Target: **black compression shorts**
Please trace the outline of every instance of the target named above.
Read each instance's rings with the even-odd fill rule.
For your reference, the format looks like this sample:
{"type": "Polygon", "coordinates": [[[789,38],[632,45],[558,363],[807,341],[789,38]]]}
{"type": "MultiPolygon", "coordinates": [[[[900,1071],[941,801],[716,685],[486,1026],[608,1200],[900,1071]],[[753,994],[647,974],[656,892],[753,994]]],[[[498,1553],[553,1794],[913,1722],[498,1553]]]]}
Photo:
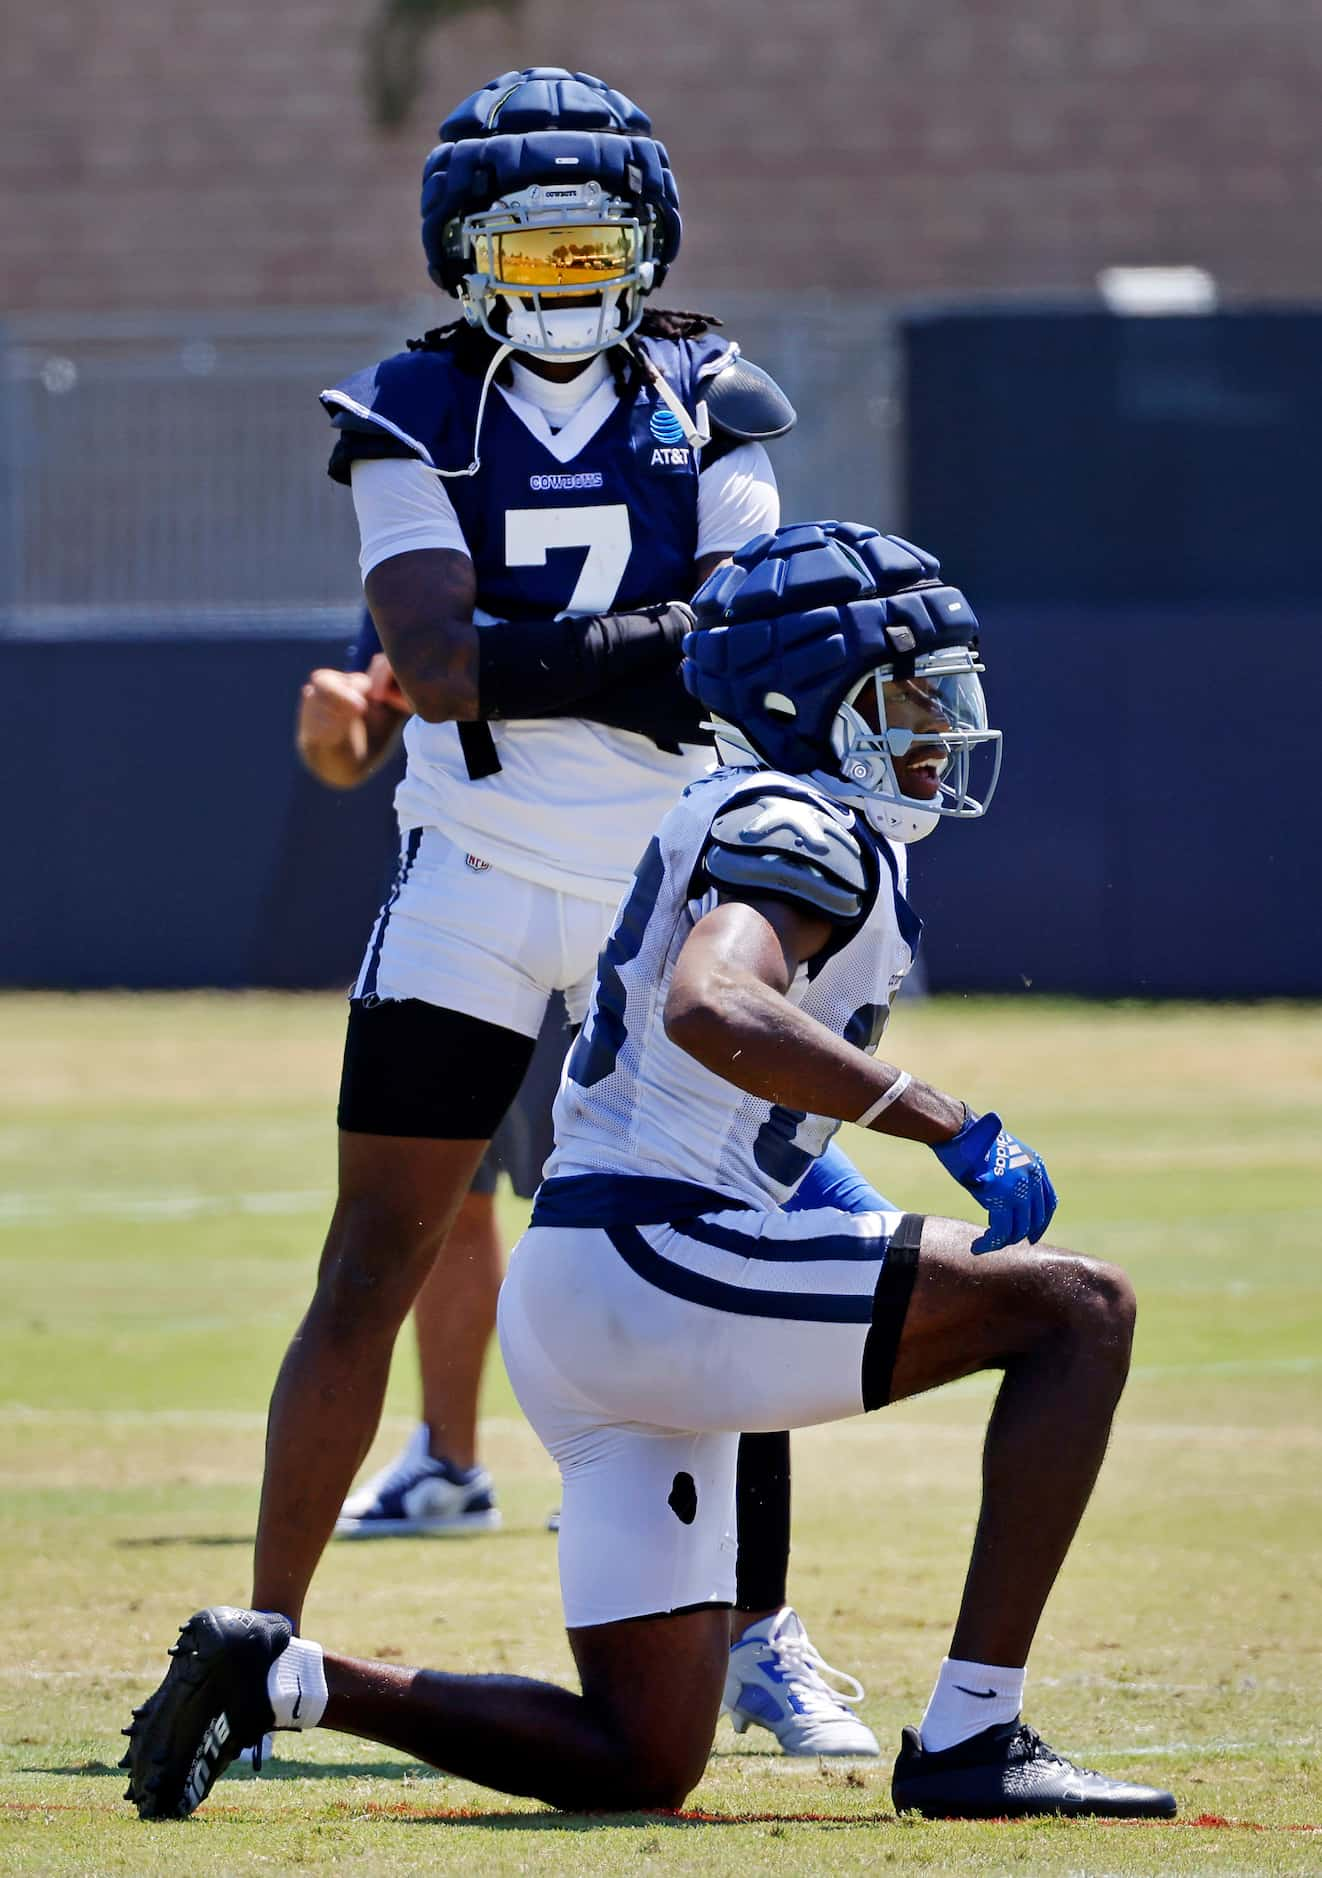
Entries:
{"type": "Polygon", "coordinates": [[[413,1000],[351,1001],[342,1070],[337,1118],[341,1131],[442,1140],[489,1140],[516,1096],[534,1051],[534,1039],[469,1015],[413,1000]]]}

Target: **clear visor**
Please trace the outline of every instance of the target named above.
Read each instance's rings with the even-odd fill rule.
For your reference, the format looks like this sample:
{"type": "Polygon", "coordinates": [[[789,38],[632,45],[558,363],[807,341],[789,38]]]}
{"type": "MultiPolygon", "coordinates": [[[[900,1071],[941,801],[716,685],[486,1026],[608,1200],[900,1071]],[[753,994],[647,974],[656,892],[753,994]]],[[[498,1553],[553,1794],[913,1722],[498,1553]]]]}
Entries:
{"type": "Polygon", "coordinates": [[[478,232],[472,240],[476,270],[504,287],[555,288],[589,290],[623,280],[636,271],[642,259],[642,232],[637,222],[516,227],[500,232],[478,232]]]}
{"type": "Polygon", "coordinates": [[[956,648],[918,660],[912,677],[896,678],[886,667],[868,674],[852,688],[837,713],[833,739],[843,781],[866,796],[938,814],[971,817],[983,814],[991,799],[1000,772],[1001,732],[989,728],[977,657],[968,648],[956,648]]]}

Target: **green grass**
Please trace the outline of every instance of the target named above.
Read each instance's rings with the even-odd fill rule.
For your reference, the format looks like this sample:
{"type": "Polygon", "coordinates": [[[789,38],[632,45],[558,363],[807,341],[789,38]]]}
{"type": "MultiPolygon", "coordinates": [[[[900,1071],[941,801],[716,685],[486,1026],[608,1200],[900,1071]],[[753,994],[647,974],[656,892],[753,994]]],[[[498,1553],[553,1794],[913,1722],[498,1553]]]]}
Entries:
{"type": "MultiPolygon", "coordinates": [[[[228,1778],[194,1822],[148,1829],[120,1802],[119,1727],[155,1680],[177,1621],[197,1604],[245,1597],[266,1398],[278,1359],[305,1300],[331,1193],[339,1001],[317,997],[0,997],[0,1454],[6,1515],[0,1539],[0,1867],[12,1873],[419,1871],[846,1873],[898,1869],[1037,1874],[1296,1873],[1321,1868],[1322,1812],[1322,1572],[1317,1541],[1322,1409],[1322,1012],[1299,1008],[1106,1007],[954,1000],[900,1008],[890,1038],[898,1060],[1002,1113],[1046,1154],[1062,1199],[1053,1238],[1124,1262],[1141,1296],[1136,1365],[1100,1488],[1050,1607],[1029,1674],[1032,1719],[1087,1762],[1173,1786],[1185,1821],[1177,1826],[907,1824],[890,1815],[887,1767],[791,1763],[723,1726],[693,1808],[716,1820],[562,1819],[331,1734],[285,1739],[270,1775],[228,1778]],[[1219,1829],[1192,1825],[1201,1814],[1254,1824],[1219,1829]]],[[[793,1592],[822,1648],[868,1684],[863,1713],[889,1747],[920,1710],[949,1631],[972,1525],[989,1384],[978,1380],[891,1413],[798,1437],[793,1592]]],[[[332,1548],[314,1586],[308,1631],[352,1651],[451,1667],[569,1677],[546,1515],[557,1483],[497,1369],[486,1384],[484,1438],[507,1518],[503,1534],[481,1539],[332,1548]]],[[[925,1152],[854,1137],[866,1171],[909,1207],[961,1211],[959,1194],[925,1152]]],[[[408,1361],[398,1364],[380,1451],[397,1441],[413,1411],[408,1361]]]]}

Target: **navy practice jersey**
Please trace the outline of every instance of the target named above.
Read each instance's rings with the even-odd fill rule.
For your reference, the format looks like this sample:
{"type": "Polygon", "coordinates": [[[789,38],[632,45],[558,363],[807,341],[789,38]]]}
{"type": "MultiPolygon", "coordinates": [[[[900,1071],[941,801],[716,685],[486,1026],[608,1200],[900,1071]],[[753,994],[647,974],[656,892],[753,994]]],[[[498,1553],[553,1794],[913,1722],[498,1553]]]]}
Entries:
{"type": "MultiPolygon", "coordinates": [[[[477,573],[477,605],[494,619],[545,619],[563,611],[628,610],[689,594],[696,548],[697,461],[673,414],[649,381],[625,403],[607,383],[561,431],[537,437],[502,395],[489,397],[479,440],[475,429],[482,380],[458,367],[449,348],[400,353],[322,395],[341,436],[330,473],[346,482],[356,455],[377,455],[384,436],[431,468],[462,469],[479,453],[479,474],[444,478],[477,573]],[[597,582],[591,608],[573,602],[593,549],[610,561],[611,594],[597,582]],[[628,514],[626,535],[601,522],[605,513],[622,506],[628,514]],[[572,513],[579,517],[579,529],[558,518],[572,513]],[[596,425],[598,398],[608,415],[596,425]]],[[[686,341],[635,340],[693,414],[701,397],[700,383],[731,356],[729,341],[706,336],[686,341]]]]}
{"type": "MultiPolygon", "coordinates": [[[[698,460],[670,409],[646,378],[623,400],[608,378],[558,432],[552,432],[541,411],[494,387],[477,436],[481,378],[457,365],[450,347],[404,352],[322,394],[339,436],[330,473],[346,482],[358,457],[412,456],[427,468],[463,469],[478,454],[479,472],[444,479],[476,572],[478,622],[626,610],[690,596],[698,543],[698,460]]],[[[569,717],[492,723],[500,771],[473,781],[454,724],[430,725],[413,718],[406,731],[409,769],[397,799],[402,826],[440,825],[474,852],[525,877],[613,904],[649,834],[685,784],[711,760],[705,745],[669,754],[645,736],[569,717]]],[[[704,381],[738,350],[719,337],[634,340],[695,416],[704,381]]]]}

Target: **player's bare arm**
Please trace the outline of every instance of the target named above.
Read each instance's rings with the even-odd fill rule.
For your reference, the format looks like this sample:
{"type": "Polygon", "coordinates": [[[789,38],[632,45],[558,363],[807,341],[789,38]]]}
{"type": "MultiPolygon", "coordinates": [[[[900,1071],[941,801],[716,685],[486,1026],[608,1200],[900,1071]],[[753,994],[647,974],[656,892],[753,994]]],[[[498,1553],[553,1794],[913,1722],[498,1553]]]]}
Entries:
{"type": "MultiPolygon", "coordinates": [[[[792,1004],[785,995],[799,967],[820,952],[832,935],[831,924],[784,903],[729,901],[703,917],[690,934],[677,961],[664,1010],[667,1035],[704,1066],[752,1094],[785,1107],[849,1120],[863,1115],[901,1079],[900,1069],[871,1057],[792,1004]]],[[[952,1140],[967,1119],[967,1105],[913,1078],[870,1125],[881,1132],[935,1146],[952,1140]]]]}
{"type": "Polygon", "coordinates": [[[477,577],[470,557],[453,549],[430,548],[406,552],[384,560],[370,571],[364,584],[369,609],[397,682],[419,716],[428,722],[473,721],[479,716],[478,635],[473,619],[477,577]]]}
{"type": "Polygon", "coordinates": [[[725,552],[714,552],[699,557],[694,564],[693,592],[696,593],[705,582],[717,569],[731,561],[732,556],[725,552]]]}

